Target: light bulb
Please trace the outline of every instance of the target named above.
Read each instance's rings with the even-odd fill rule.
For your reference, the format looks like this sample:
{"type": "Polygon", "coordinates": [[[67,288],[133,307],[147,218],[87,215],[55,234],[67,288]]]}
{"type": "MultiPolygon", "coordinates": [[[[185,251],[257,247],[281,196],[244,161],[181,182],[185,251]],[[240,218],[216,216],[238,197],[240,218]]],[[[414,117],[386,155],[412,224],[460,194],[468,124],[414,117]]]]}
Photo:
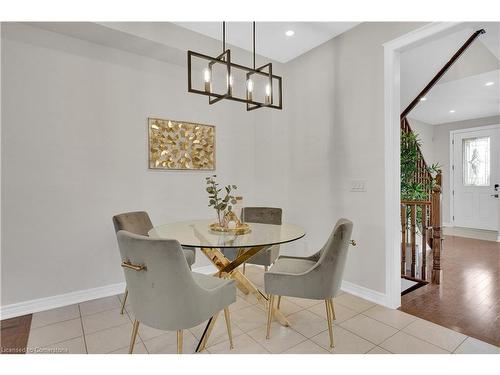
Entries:
{"type": "Polygon", "coordinates": [[[252,80],[250,78],[247,82],[247,91],[251,93],[253,91],[253,87],[254,85],[252,80]]]}
{"type": "Polygon", "coordinates": [[[204,72],[204,86],[205,92],[210,92],[211,90],[211,73],[209,69],[205,67],[204,72]]]}
{"type": "Polygon", "coordinates": [[[265,104],[267,105],[271,104],[271,85],[268,83],[265,88],[265,94],[266,92],[265,99],[265,104]]]}
{"type": "Polygon", "coordinates": [[[204,71],[204,81],[206,82],[210,82],[211,77],[210,72],[211,71],[207,68],[205,68],[204,71]]]}
{"type": "Polygon", "coordinates": [[[250,79],[248,79],[247,82],[247,99],[251,101],[253,100],[252,91],[253,93],[253,87],[254,85],[252,80],[250,79]]]}
{"type": "Polygon", "coordinates": [[[232,94],[233,78],[231,75],[226,76],[228,92],[229,96],[233,95],[232,94]]]}

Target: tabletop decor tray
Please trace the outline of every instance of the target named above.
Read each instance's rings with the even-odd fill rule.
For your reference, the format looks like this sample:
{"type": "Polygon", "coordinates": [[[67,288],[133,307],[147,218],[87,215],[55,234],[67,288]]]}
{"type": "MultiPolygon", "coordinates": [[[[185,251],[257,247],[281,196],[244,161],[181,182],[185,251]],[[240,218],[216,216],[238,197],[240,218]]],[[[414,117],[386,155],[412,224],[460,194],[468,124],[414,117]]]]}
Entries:
{"type": "Polygon", "coordinates": [[[241,224],[234,228],[229,228],[221,226],[219,223],[214,223],[210,224],[210,226],[211,231],[226,233],[231,234],[241,235],[246,234],[251,232],[251,229],[249,225],[245,223],[241,223],[241,224]]]}

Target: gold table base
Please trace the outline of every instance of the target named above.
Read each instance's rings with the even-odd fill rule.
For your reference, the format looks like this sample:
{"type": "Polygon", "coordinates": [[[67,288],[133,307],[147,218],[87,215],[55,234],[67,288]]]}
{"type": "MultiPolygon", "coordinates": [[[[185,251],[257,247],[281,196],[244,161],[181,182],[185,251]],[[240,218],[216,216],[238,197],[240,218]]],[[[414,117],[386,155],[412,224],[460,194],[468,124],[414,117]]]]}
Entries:
{"type": "MultiPolygon", "coordinates": [[[[268,299],[266,295],[261,291],[243,274],[236,268],[261,251],[270,246],[258,246],[249,248],[247,250],[239,251],[236,258],[232,261],[225,257],[218,248],[200,248],[207,258],[220,270],[215,275],[219,277],[227,277],[235,280],[237,288],[245,294],[253,294],[256,298],[258,302],[267,308],[268,299]]],[[[213,326],[212,317],[208,323],[196,349],[197,352],[202,351],[206,345],[213,326]]],[[[289,322],[279,309],[274,306],[273,315],[282,326],[290,326],[289,322]]]]}

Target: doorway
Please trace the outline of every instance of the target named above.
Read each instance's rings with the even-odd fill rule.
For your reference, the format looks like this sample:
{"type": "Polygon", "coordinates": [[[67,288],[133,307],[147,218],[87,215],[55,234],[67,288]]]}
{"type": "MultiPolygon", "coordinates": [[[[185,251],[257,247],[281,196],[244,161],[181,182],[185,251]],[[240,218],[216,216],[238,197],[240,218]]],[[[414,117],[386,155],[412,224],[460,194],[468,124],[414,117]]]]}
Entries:
{"type": "Polygon", "coordinates": [[[452,201],[451,208],[451,216],[453,225],[459,227],[497,231],[499,227],[499,209],[500,171],[500,124],[481,128],[457,130],[450,133],[451,142],[450,157],[452,167],[450,179],[452,182],[450,196],[452,201]]]}

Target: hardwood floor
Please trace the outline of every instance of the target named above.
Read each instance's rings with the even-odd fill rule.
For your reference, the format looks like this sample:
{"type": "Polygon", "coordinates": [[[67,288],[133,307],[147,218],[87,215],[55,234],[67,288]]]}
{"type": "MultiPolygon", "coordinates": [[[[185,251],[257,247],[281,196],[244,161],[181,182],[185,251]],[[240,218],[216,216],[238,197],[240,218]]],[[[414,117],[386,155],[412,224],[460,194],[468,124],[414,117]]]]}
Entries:
{"type": "Polygon", "coordinates": [[[444,326],[495,345],[500,346],[500,243],[469,238],[450,236],[445,236],[444,249],[442,253],[443,281],[441,285],[429,284],[403,296],[400,310],[444,326]]]}
{"type": "Polygon", "coordinates": [[[0,354],[25,354],[31,325],[32,315],[30,314],[10,319],[2,320],[0,323],[1,328],[0,333],[0,354]]]}

